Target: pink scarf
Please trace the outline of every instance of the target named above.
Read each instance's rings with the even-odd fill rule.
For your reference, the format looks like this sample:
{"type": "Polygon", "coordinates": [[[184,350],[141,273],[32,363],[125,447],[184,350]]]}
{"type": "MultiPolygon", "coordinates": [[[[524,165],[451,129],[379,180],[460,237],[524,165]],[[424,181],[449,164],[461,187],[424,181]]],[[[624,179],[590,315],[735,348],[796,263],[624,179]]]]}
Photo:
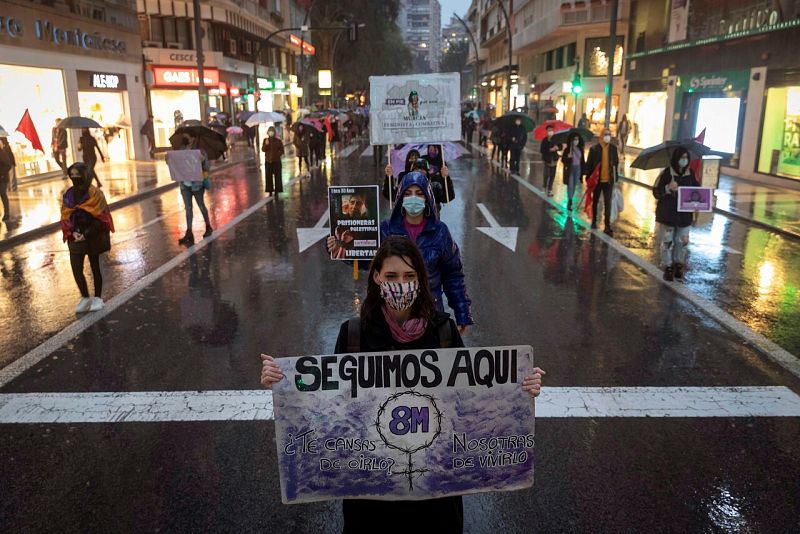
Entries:
{"type": "Polygon", "coordinates": [[[427,320],[422,318],[408,319],[402,326],[398,324],[384,305],[382,309],[384,317],[391,331],[392,336],[394,340],[400,343],[410,343],[420,338],[425,332],[427,328],[427,320]]]}

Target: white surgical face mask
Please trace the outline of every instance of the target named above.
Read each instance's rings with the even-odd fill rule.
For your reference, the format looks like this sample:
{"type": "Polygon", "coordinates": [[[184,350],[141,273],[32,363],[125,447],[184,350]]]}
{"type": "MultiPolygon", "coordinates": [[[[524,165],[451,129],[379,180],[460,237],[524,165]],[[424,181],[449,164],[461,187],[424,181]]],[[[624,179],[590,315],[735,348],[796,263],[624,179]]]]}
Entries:
{"type": "Polygon", "coordinates": [[[553,132],[548,130],[547,135],[548,138],[552,138],[553,134],[553,132]]]}
{"type": "Polygon", "coordinates": [[[577,147],[578,145],[579,147],[579,139],[573,139],[573,143],[572,141],[573,146],[577,147]]]}
{"type": "Polygon", "coordinates": [[[681,158],[679,161],[679,165],[682,169],[687,167],[689,163],[689,160],[686,158],[681,158]]]}
{"type": "Polygon", "coordinates": [[[605,143],[609,143],[611,139],[610,135],[605,135],[603,138],[603,139],[605,143]]]}
{"type": "Polygon", "coordinates": [[[382,282],[380,285],[381,294],[384,300],[389,307],[398,311],[403,311],[408,309],[413,305],[419,294],[419,282],[415,280],[407,282],[382,282]]]}
{"type": "Polygon", "coordinates": [[[273,131],[269,132],[268,131],[268,135],[269,137],[273,137],[275,136],[275,132],[271,132],[273,131]]]}
{"type": "Polygon", "coordinates": [[[521,126],[521,121],[517,120],[519,121],[515,121],[515,124],[519,126],[520,124],[521,126]]]}

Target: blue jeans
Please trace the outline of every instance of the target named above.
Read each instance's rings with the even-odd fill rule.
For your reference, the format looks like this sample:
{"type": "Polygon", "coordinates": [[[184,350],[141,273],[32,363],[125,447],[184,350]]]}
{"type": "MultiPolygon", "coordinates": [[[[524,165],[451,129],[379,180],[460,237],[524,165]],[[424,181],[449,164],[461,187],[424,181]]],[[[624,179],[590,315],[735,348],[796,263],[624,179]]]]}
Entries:
{"type": "Polygon", "coordinates": [[[581,180],[581,165],[571,165],[569,170],[568,177],[568,204],[571,205],[575,191],[577,186],[581,180]]]}
{"type": "Polygon", "coordinates": [[[195,190],[194,186],[186,186],[183,182],[180,186],[180,190],[186,213],[187,232],[192,232],[193,212],[192,198],[194,198],[203,217],[207,227],[210,227],[210,222],[208,212],[204,202],[204,197],[205,189],[201,186],[195,190]]]}

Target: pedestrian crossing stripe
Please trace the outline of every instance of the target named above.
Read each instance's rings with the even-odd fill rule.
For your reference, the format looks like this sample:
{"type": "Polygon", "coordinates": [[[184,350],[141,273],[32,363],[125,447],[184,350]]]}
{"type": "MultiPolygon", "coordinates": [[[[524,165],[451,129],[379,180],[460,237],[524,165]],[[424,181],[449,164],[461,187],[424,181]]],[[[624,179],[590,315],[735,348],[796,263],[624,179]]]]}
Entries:
{"type": "MultiPolygon", "coordinates": [[[[22,393],[0,394],[0,424],[63,424],[144,422],[255,421],[273,420],[273,400],[271,390],[222,390],[218,391],[175,391],[76,393],[22,393]]],[[[751,386],[747,387],[545,387],[536,402],[536,417],[541,418],[688,418],[775,417],[800,417],[800,396],[784,386],[751,386]]]]}

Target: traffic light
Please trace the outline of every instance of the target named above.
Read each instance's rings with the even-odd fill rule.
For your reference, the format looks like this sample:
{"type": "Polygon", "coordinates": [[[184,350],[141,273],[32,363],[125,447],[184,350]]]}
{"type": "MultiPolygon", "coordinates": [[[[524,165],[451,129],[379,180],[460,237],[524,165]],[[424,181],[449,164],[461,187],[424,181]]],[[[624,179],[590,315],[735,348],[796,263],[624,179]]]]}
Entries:
{"type": "Polygon", "coordinates": [[[581,79],[580,75],[576,73],[573,78],[571,91],[576,96],[582,92],[582,86],[581,79]]]}
{"type": "Polygon", "coordinates": [[[354,22],[350,22],[348,25],[348,42],[356,42],[358,38],[358,23],[354,22]]]}

